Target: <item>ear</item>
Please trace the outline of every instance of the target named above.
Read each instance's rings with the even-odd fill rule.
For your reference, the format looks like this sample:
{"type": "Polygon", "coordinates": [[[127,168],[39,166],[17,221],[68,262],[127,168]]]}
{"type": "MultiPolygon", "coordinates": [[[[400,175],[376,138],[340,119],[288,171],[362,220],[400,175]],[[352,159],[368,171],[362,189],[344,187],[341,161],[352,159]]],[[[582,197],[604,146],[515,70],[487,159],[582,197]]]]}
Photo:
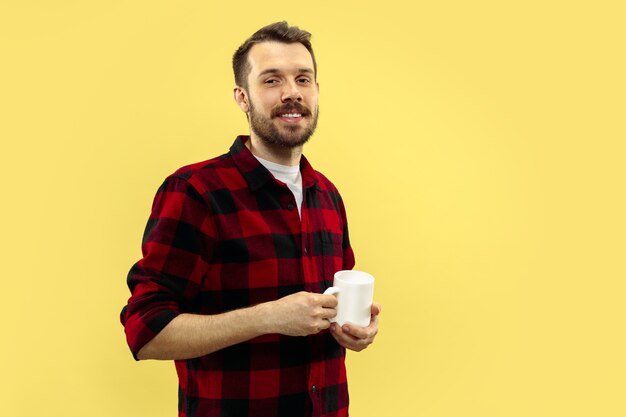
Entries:
{"type": "Polygon", "coordinates": [[[243,112],[248,113],[249,109],[249,104],[248,97],[246,92],[243,88],[239,86],[235,86],[233,91],[234,97],[235,100],[237,104],[243,112]]]}

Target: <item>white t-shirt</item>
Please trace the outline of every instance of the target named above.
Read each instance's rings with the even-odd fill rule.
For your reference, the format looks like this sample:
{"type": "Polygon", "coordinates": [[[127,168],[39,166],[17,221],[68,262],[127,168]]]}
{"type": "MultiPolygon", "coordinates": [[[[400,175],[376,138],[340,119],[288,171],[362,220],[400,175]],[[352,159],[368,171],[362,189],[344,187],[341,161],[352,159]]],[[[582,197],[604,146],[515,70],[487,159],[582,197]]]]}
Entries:
{"type": "Polygon", "coordinates": [[[301,218],[301,207],[303,199],[302,184],[302,178],[299,166],[286,166],[265,160],[255,155],[258,161],[273,174],[275,178],[285,183],[292,192],[295,198],[297,204],[298,212],[301,218]]]}

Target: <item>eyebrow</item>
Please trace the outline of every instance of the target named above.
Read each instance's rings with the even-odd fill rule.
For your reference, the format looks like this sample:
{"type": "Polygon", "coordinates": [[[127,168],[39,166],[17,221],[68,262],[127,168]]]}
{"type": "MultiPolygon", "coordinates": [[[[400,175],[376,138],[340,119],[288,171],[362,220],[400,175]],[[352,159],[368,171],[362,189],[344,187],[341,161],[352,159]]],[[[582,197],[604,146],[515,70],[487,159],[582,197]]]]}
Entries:
{"type": "MultiPolygon", "coordinates": [[[[259,78],[265,75],[270,74],[278,74],[282,72],[281,70],[274,68],[270,68],[263,71],[259,74],[257,78],[259,78]]],[[[298,71],[299,74],[304,73],[313,75],[314,73],[313,69],[307,68],[299,68],[298,71]]]]}

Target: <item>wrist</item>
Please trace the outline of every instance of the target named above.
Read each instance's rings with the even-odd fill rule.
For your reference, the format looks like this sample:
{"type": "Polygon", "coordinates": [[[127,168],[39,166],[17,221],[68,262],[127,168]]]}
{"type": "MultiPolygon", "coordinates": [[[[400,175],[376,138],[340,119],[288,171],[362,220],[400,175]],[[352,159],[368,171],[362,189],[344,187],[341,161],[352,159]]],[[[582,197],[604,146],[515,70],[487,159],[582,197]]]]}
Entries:
{"type": "Polygon", "coordinates": [[[256,323],[257,331],[262,335],[274,333],[277,333],[274,322],[271,318],[271,314],[273,302],[264,302],[266,303],[259,304],[253,307],[254,323],[256,323]]]}

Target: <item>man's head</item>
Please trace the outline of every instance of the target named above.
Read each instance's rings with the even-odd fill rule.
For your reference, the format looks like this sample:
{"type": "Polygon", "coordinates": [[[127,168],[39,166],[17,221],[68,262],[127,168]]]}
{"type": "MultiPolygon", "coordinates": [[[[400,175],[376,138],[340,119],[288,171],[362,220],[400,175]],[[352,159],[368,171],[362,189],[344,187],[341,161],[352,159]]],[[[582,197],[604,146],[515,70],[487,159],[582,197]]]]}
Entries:
{"type": "Polygon", "coordinates": [[[295,27],[289,27],[286,22],[278,22],[260,29],[238,48],[233,57],[233,66],[236,84],[234,91],[235,99],[242,110],[247,114],[253,137],[257,137],[269,145],[291,148],[303,145],[313,133],[317,124],[319,87],[316,81],[316,65],[310,41],[310,34],[295,27]]]}
{"type": "Polygon", "coordinates": [[[311,55],[315,77],[317,73],[316,61],[310,40],[311,33],[300,29],[296,26],[289,26],[286,20],[268,25],[260,29],[249,38],[238,48],[233,56],[232,62],[236,85],[245,89],[249,88],[247,78],[250,72],[250,64],[248,61],[248,54],[251,48],[256,44],[263,42],[276,42],[288,44],[297,43],[301,43],[311,55]]]}

